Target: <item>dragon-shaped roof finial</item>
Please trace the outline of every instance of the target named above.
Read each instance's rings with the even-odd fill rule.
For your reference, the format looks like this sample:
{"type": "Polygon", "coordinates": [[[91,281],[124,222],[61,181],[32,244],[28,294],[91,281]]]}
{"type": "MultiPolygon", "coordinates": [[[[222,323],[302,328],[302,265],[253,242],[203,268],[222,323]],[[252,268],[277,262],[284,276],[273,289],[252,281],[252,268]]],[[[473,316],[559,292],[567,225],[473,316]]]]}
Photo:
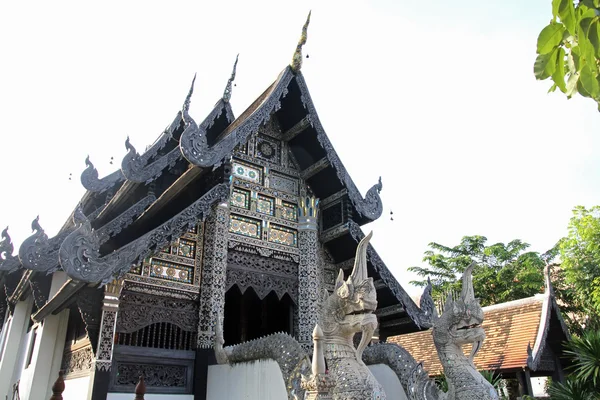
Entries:
{"type": "Polygon", "coordinates": [[[229,78],[225,89],[222,98],[225,103],[227,103],[230,101],[232,93],[232,86],[233,82],[235,79],[236,75],[236,71],[239,55],[239,53],[236,57],[236,58],[230,78],[229,78]]]}
{"type": "Polygon", "coordinates": [[[291,64],[290,64],[292,71],[296,73],[300,71],[302,64],[302,46],[306,43],[307,39],[307,30],[310,22],[311,12],[310,10],[302,30],[302,34],[300,39],[297,45],[291,64]]]}
{"type": "Polygon", "coordinates": [[[0,260],[3,260],[3,253],[6,253],[7,256],[11,256],[14,249],[10,236],[8,233],[8,226],[2,231],[1,235],[2,239],[0,242],[0,260]]]}

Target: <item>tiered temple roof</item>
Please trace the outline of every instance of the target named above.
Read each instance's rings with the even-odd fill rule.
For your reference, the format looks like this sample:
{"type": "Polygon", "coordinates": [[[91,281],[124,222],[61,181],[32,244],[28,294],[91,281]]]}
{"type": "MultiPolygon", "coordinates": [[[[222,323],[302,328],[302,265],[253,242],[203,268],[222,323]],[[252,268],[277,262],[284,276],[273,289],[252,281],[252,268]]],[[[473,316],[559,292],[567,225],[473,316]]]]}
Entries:
{"type": "MultiPolygon", "coordinates": [[[[127,151],[120,168],[102,179],[88,157],[80,180],[87,191],[56,237],[48,238],[37,219],[31,224],[35,233],[23,242],[17,255],[13,255],[12,243],[5,229],[1,243],[0,273],[5,287],[4,296],[10,305],[32,292],[38,308],[33,318],[36,322],[66,307],[75,295],[87,286],[97,286],[123,276],[145,259],[176,240],[205,217],[212,206],[229,200],[232,180],[252,191],[253,181],[237,174],[232,159],[234,152],[237,160],[264,158],[267,170],[270,144],[250,155],[245,147],[249,138],[271,121],[276,121],[289,151],[278,154],[286,158],[290,174],[300,177],[306,184],[306,193],[302,193],[295,182],[282,173],[270,174],[270,190],[275,198],[280,193],[294,193],[298,196],[313,196],[320,199],[321,225],[320,238],[331,263],[349,273],[357,245],[363,236],[360,226],[377,219],[383,212],[379,193],[382,189],[381,178],[363,197],[351,178],[326,134],[317,114],[295,54],[293,65],[285,67],[275,81],[236,119],[229,104],[235,67],[223,95],[199,125],[190,115],[189,108],[194,86],[193,82],[182,108],[152,146],[140,155],[128,138],[125,143],[127,151]],[[70,278],[58,292],[49,297],[49,280],[45,275],[63,269],[70,278]]],[[[381,336],[413,331],[430,326],[430,318],[418,308],[393,276],[373,247],[368,245],[369,275],[373,277],[378,291],[381,336]]],[[[326,285],[333,283],[334,273],[326,274],[326,285]]],[[[301,56],[302,39],[297,50],[301,56]]]]}

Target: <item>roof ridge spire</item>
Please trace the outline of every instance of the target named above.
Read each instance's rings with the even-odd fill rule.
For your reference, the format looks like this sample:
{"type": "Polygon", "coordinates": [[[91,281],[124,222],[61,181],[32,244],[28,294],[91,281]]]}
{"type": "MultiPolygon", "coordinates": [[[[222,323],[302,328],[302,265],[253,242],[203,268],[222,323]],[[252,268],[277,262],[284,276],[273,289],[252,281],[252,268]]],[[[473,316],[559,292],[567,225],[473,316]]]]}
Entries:
{"type": "Polygon", "coordinates": [[[184,102],[182,109],[183,115],[186,116],[188,114],[191,101],[191,98],[193,94],[196,77],[197,74],[195,72],[193,79],[191,83],[190,88],[184,102]]]}
{"type": "Polygon", "coordinates": [[[292,71],[296,73],[300,71],[302,64],[302,46],[306,43],[307,39],[307,31],[309,23],[310,23],[311,11],[309,11],[306,21],[302,29],[302,33],[300,39],[298,43],[290,65],[292,70],[292,71]]]}
{"type": "Polygon", "coordinates": [[[232,93],[232,85],[234,81],[236,76],[236,72],[239,55],[239,52],[236,57],[230,78],[229,78],[225,89],[222,98],[225,103],[227,103],[230,101],[232,93]]]}

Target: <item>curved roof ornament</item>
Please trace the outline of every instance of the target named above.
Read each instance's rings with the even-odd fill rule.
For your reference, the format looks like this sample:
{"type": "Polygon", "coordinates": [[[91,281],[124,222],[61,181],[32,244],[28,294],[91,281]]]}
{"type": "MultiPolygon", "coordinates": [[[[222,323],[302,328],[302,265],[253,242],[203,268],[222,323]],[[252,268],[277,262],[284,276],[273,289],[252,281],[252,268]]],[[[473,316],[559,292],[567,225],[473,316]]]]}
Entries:
{"type": "MultiPolygon", "coordinates": [[[[198,126],[194,120],[188,115],[184,115],[186,127],[180,138],[180,147],[184,157],[192,164],[204,168],[210,168],[220,165],[224,159],[230,155],[238,143],[245,142],[250,135],[255,132],[258,127],[270,119],[271,114],[279,109],[281,105],[280,99],[288,93],[287,87],[294,76],[287,67],[279,77],[277,81],[268,88],[264,95],[255,101],[236,121],[236,125],[231,125],[225,130],[224,137],[212,146],[208,146],[207,130],[224,109],[218,102],[212,113],[198,126]]],[[[224,103],[227,111],[228,103],[224,103]]]]}
{"type": "Polygon", "coordinates": [[[290,65],[292,70],[296,73],[300,71],[303,62],[302,57],[302,49],[303,45],[307,42],[307,30],[310,22],[311,12],[310,10],[306,20],[306,21],[302,29],[302,33],[298,43],[290,65]]]}
{"type": "Polygon", "coordinates": [[[229,195],[229,183],[223,183],[214,187],[185,209],[175,216],[161,225],[130,243],[111,253],[101,257],[100,250],[102,238],[98,231],[94,231],[88,218],[78,220],[78,224],[74,231],[67,236],[60,246],[59,255],[60,264],[65,272],[73,279],[81,282],[106,284],[112,281],[114,277],[118,277],[128,272],[132,266],[140,260],[149,255],[156,249],[164,247],[174,238],[181,236],[189,226],[196,224],[199,219],[205,219],[209,212],[212,205],[227,199],[229,195]]]}
{"type": "Polygon", "coordinates": [[[129,181],[148,184],[157,179],[165,168],[174,166],[177,161],[181,159],[181,151],[176,147],[164,155],[157,157],[158,153],[173,139],[175,133],[180,126],[182,121],[186,120],[190,117],[188,113],[195,84],[196,75],[195,74],[181,109],[177,114],[173,121],[151,147],[141,155],[137,152],[135,148],[131,143],[128,137],[125,143],[126,148],[128,152],[123,159],[121,165],[121,169],[123,174],[129,181]],[[156,160],[151,162],[154,158],[156,160]]]}
{"type": "Polygon", "coordinates": [[[317,139],[324,150],[329,161],[343,185],[347,188],[349,197],[360,217],[373,221],[379,218],[383,211],[383,204],[379,195],[383,187],[380,176],[378,183],[371,187],[364,198],[352,180],[338,155],[326,134],[324,129],[321,123],[312,100],[302,73],[300,72],[294,77],[300,89],[302,102],[308,113],[308,118],[312,127],[317,131],[317,139]]]}
{"type": "Polygon", "coordinates": [[[88,154],[85,161],[87,168],[82,172],[80,180],[84,188],[92,192],[103,192],[124,179],[122,172],[118,170],[101,179],[98,179],[98,172],[91,161],[88,154]]]}
{"type": "Polygon", "coordinates": [[[232,93],[232,86],[233,82],[235,79],[236,75],[236,71],[239,55],[239,53],[236,57],[236,58],[230,78],[229,78],[225,89],[222,97],[223,101],[227,103],[230,101],[232,93]]]}
{"type": "Polygon", "coordinates": [[[12,241],[8,232],[8,225],[1,233],[2,240],[0,242],[0,272],[6,272],[10,273],[18,269],[21,264],[17,256],[12,255],[14,248],[12,241]]]}

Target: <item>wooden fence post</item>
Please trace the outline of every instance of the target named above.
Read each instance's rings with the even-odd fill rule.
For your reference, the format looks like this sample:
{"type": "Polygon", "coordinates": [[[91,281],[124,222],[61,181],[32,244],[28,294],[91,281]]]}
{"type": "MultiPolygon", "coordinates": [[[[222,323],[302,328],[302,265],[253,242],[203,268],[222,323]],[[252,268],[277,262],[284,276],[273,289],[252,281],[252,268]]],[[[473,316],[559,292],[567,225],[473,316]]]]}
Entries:
{"type": "Polygon", "coordinates": [[[50,399],[51,400],[63,400],[62,393],[64,392],[65,388],[65,384],[63,376],[64,375],[64,371],[60,370],[59,375],[52,387],[52,393],[53,393],[50,399]]]}
{"type": "Polygon", "coordinates": [[[144,396],[146,392],[146,386],[145,384],[143,375],[140,375],[139,380],[135,388],[135,392],[136,396],[135,395],[135,400],[144,400],[144,396]]]}

